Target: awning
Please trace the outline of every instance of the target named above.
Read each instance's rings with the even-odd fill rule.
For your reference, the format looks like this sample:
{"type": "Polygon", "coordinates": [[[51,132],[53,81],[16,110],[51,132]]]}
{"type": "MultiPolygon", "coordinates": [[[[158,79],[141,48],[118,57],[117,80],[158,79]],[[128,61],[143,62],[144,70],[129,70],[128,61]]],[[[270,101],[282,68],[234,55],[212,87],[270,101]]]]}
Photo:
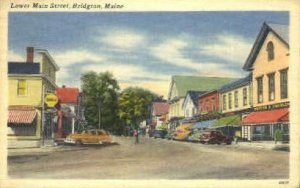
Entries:
{"type": "Polygon", "coordinates": [[[253,112],[251,113],[243,119],[240,123],[242,125],[247,125],[266,124],[271,124],[281,122],[289,122],[289,113],[288,108],[281,108],[283,109],[279,109],[267,111],[253,112]]]}
{"type": "Polygon", "coordinates": [[[206,128],[214,124],[217,120],[215,119],[213,120],[209,120],[205,121],[197,122],[193,125],[192,129],[197,129],[206,128]]]}
{"type": "Polygon", "coordinates": [[[231,127],[237,127],[241,125],[239,125],[240,121],[240,116],[238,115],[233,115],[231,116],[223,117],[217,120],[211,127],[212,128],[218,128],[230,126],[231,127]]]}
{"type": "Polygon", "coordinates": [[[37,111],[35,110],[9,110],[8,117],[8,123],[21,123],[28,124],[32,123],[35,117],[36,117],[37,111]]]}

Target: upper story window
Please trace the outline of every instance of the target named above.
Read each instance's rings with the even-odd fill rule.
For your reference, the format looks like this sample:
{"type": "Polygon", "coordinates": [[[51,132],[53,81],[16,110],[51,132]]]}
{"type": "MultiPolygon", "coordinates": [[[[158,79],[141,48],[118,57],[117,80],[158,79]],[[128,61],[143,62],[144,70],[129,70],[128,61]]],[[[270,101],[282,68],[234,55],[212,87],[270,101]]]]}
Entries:
{"type": "Polygon", "coordinates": [[[275,98],[275,81],[274,76],[275,78],[275,73],[271,73],[273,74],[268,74],[269,83],[268,81],[269,89],[269,101],[273,101],[275,98]]]}
{"type": "Polygon", "coordinates": [[[216,111],[216,109],[215,98],[213,98],[211,99],[212,111],[216,111]]]}
{"type": "Polygon", "coordinates": [[[223,95],[223,110],[226,110],[227,106],[226,108],[226,95],[223,95]]]}
{"type": "Polygon", "coordinates": [[[228,98],[228,108],[231,109],[232,109],[232,93],[229,93],[228,98]]]}
{"type": "Polygon", "coordinates": [[[235,91],[234,94],[234,104],[235,108],[238,108],[238,91],[235,91]]]}
{"type": "Polygon", "coordinates": [[[243,105],[246,106],[247,104],[247,100],[248,102],[247,97],[247,88],[245,88],[247,87],[243,88],[243,105]]]}
{"type": "Polygon", "coordinates": [[[286,68],[285,70],[281,70],[280,73],[280,91],[281,99],[286,99],[288,96],[288,73],[286,68]]]}
{"type": "Polygon", "coordinates": [[[267,46],[267,50],[266,48],[268,55],[268,61],[270,61],[274,59],[274,47],[273,42],[269,41],[271,42],[268,42],[267,46]]]}
{"type": "Polygon", "coordinates": [[[18,85],[17,92],[18,96],[25,96],[27,93],[27,84],[26,80],[22,79],[23,80],[18,80],[18,85]]]}
{"type": "Polygon", "coordinates": [[[263,78],[262,76],[257,78],[256,77],[257,83],[257,101],[258,103],[262,103],[263,101],[263,78]]]}

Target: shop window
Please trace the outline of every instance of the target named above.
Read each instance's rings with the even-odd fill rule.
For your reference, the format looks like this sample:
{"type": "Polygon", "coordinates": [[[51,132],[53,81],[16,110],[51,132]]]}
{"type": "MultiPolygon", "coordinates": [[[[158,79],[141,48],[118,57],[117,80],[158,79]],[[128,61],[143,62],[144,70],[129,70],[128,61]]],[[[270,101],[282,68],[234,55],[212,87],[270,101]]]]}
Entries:
{"type": "Polygon", "coordinates": [[[223,95],[223,110],[226,110],[226,95],[223,95]]]}
{"type": "Polygon", "coordinates": [[[256,77],[257,83],[257,101],[258,103],[262,103],[263,101],[263,77],[258,77],[257,79],[256,77]]]}
{"type": "Polygon", "coordinates": [[[229,102],[228,107],[230,109],[232,109],[232,93],[229,93],[228,98],[228,104],[229,102]]]}
{"type": "Polygon", "coordinates": [[[247,88],[243,88],[243,105],[246,106],[247,104],[247,99],[248,101],[247,96],[247,88]]]}
{"type": "Polygon", "coordinates": [[[269,101],[273,101],[275,98],[275,81],[274,76],[275,78],[275,73],[270,74],[268,75],[269,83],[268,81],[269,89],[269,94],[268,92],[269,96],[269,101]]]}
{"type": "Polygon", "coordinates": [[[238,91],[235,91],[234,94],[234,104],[235,108],[238,108],[238,91]]]}
{"type": "Polygon", "coordinates": [[[27,84],[26,80],[18,80],[18,87],[17,92],[18,96],[25,96],[27,93],[27,84]]]}
{"type": "Polygon", "coordinates": [[[288,74],[287,69],[285,70],[280,71],[280,91],[281,99],[286,99],[288,96],[288,74]]]}
{"type": "Polygon", "coordinates": [[[269,41],[271,42],[268,42],[267,46],[268,60],[269,61],[273,60],[274,58],[274,47],[273,42],[269,41]]]}

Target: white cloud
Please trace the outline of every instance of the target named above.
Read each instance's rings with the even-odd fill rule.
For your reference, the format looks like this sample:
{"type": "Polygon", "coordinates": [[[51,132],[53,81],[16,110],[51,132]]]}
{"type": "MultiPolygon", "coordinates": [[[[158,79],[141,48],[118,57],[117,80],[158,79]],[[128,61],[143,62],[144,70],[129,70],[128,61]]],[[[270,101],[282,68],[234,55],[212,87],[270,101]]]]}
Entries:
{"type": "Polygon", "coordinates": [[[227,76],[234,76],[239,75],[231,70],[227,70],[226,66],[223,64],[216,63],[212,62],[208,62],[198,61],[188,58],[183,55],[181,51],[182,50],[187,47],[188,47],[188,43],[182,40],[176,39],[172,39],[166,41],[151,49],[153,55],[161,60],[165,63],[178,66],[180,67],[189,68],[193,69],[197,71],[199,75],[204,76],[220,76],[218,77],[227,76]],[[218,74],[213,74],[213,72],[217,73],[218,74]]]}
{"type": "Polygon", "coordinates": [[[244,63],[251,49],[252,45],[252,43],[247,39],[237,35],[226,34],[222,34],[217,36],[215,42],[211,44],[205,46],[201,46],[200,49],[201,53],[211,56],[215,56],[233,63],[242,64],[244,63]]]}
{"type": "Polygon", "coordinates": [[[8,58],[7,56],[9,62],[10,61],[20,61],[25,62],[26,61],[26,57],[16,53],[13,51],[8,51],[8,58]]]}
{"type": "Polygon", "coordinates": [[[60,52],[56,52],[52,55],[59,67],[63,67],[70,66],[75,64],[89,61],[94,62],[102,62],[106,60],[106,59],[107,58],[102,55],[93,53],[86,50],[68,50],[70,51],[60,52]]]}
{"type": "Polygon", "coordinates": [[[105,33],[105,34],[98,38],[99,41],[105,43],[106,45],[118,48],[125,49],[131,49],[137,47],[139,47],[144,41],[144,36],[134,31],[130,31],[125,29],[120,29],[116,30],[110,30],[105,33]]]}

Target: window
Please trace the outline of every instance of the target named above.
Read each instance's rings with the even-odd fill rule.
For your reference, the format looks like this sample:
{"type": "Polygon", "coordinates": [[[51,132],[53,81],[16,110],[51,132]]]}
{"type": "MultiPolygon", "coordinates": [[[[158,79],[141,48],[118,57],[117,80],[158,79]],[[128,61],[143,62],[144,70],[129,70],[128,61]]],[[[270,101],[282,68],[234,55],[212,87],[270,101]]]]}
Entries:
{"type": "Polygon", "coordinates": [[[231,94],[230,92],[228,97],[229,103],[228,108],[231,109],[232,107],[232,92],[231,94]]]}
{"type": "Polygon", "coordinates": [[[268,42],[267,46],[268,60],[269,61],[273,60],[274,58],[274,46],[272,42],[270,42],[272,41],[268,42]]]}
{"type": "Polygon", "coordinates": [[[26,80],[18,80],[18,86],[17,93],[19,96],[23,96],[27,94],[27,85],[26,80]]]}
{"type": "Polygon", "coordinates": [[[235,108],[238,108],[238,91],[235,91],[234,94],[234,104],[235,108]]]}
{"type": "Polygon", "coordinates": [[[243,105],[246,106],[247,104],[247,88],[243,88],[243,105]]]}
{"type": "Polygon", "coordinates": [[[262,103],[263,101],[263,77],[258,77],[257,79],[256,77],[257,83],[257,101],[258,103],[262,103]]]}
{"type": "Polygon", "coordinates": [[[226,110],[226,95],[223,95],[223,110],[226,110]]]}
{"type": "Polygon", "coordinates": [[[273,101],[275,98],[275,82],[274,77],[275,73],[271,73],[273,74],[268,74],[269,83],[268,81],[269,89],[269,101],[273,101]]]}
{"type": "Polygon", "coordinates": [[[280,91],[281,99],[286,99],[288,96],[288,74],[287,69],[285,70],[280,71],[280,91]]]}

